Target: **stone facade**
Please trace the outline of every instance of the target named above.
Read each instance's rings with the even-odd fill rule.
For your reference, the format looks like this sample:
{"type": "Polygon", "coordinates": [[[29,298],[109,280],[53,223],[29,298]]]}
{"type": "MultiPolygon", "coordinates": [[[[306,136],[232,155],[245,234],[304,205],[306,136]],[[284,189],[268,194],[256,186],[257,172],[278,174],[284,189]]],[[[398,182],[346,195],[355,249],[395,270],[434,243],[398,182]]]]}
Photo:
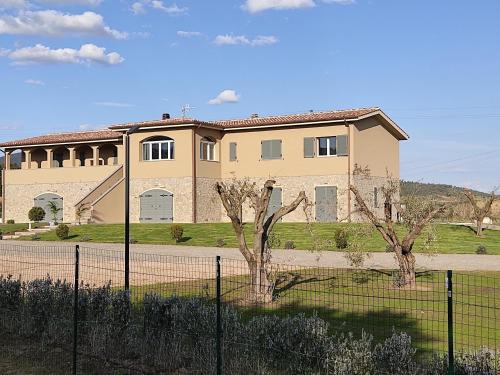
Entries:
{"type": "Polygon", "coordinates": [[[223,214],[223,208],[218,195],[215,189],[215,185],[218,179],[214,178],[197,178],[196,183],[197,189],[196,193],[197,211],[197,223],[212,222],[220,222],[223,214]]]}
{"type": "Polygon", "coordinates": [[[148,190],[155,189],[163,189],[168,191],[173,194],[173,212],[174,222],[183,223],[191,223],[193,218],[192,205],[192,177],[182,177],[180,178],[163,178],[141,179],[131,179],[130,192],[130,221],[138,224],[140,215],[140,195],[148,190]]]}
{"type": "Polygon", "coordinates": [[[63,220],[70,223],[75,221],[75,205],[95,188],[101,181],[93,182],[76,182],[69,184],[65,183],[51,184],[46,184],[16,185],[6,184],[5,195],[5,206],[6,220],[12,219],[20,223],[25,223],[29,221],[28,216],[28,212],[34,205],[34,198],[45,193],[52,193],[57,194],[63,197],[63,220]]]}

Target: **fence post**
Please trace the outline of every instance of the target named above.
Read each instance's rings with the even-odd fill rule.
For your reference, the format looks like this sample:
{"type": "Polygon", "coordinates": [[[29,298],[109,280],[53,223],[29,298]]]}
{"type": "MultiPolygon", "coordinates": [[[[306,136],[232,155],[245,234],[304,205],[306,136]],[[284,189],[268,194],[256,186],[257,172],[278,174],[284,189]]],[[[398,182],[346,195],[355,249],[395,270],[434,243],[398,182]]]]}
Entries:
{"type": "Polygon", "coordinates": [[[77,375],[77,355],[78,333],[78,317],[79,313],[78,309],[79,301],[79,268],[80,250],[79,245],[76,245],[75,250],[75,260],[74,283],[74,302],[73,333],[73,375],[77,375]]]}
{"type": "Polygon", "coordinates": [[[454,375],[454,350],[453,343],[454,345],[453,328],[453,294],[452,271],[448,269],[447,274],[446,282],[447,292],[447,300],[448,322],[448,375],[454,375]]]}
{"type": "Polygon", "coordinates": [[[216,260],[216,346],[217,364],[216,375],[222,375],[222,333],[221,310],[221,257],[217,255],[216,260]]]}

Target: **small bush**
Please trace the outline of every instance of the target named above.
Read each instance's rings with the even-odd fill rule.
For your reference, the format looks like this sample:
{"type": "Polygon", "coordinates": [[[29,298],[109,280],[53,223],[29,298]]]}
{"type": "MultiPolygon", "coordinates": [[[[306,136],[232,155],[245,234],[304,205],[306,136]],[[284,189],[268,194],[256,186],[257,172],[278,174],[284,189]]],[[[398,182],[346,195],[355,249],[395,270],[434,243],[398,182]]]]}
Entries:
{"type": "Polygon", "coordinates": [[[130,244],[137,244],[138,242],[139,241],[133,238],[130,238],[129,241],[130,244]]]}
{"type": "Polygon", "coordinates": [[[60,224],[56,229],[56,234],[59,239],[64,240],[68,238],[69,236],[69,228],[68,226],[64,224],[60,224]]]}
{"type": "Polygon", "coordinates": [[[338,249],[342,250],[346,249],[349,245],[349,233],[347,229],[345,228],[339,228],[335,230],[334,238],[335,244],[337,248],[338,249]]]}
{"type": "Polygon", "coordinates": [[[170,230],[171,234],[171,238],[177,242],[177,243],[181,241],[183,237],[183,228],[181,225],[175,224],[171,226],[170,230]]]}
{"type": "Polygon", "coordinates": [[[486,246],[482,245],[479,245],[477,249],[476,250],[476,254],[480,255],[484,255],[487,254],[487,250],[486,246]]]}
{"type": "Polygon", "coordinates": [[[34,207],[32,208],[31,208],[28,214],[28,217],[30,221],[35,222],[39,222],[43,220],[46,214],[43,208],[41,207],[34,207]]]}
{"type": "Polygon", "coordinates": [[[218,238],[220,239],[217,239],[216,243],[216,247],[225,247],[226,245],[226,243],[224,239],[222,238],[218,238]]]}
{"type": "Polygon", "coordinates": [[[31,240],[33,241],[37,241],[41,239],[41,238],[39,234],[35,234],[31,236],[31,240]]]}
{"type": "Polygon", "coordinates": [[[297,248],[296,247],[294,241],[290,240],[289,240],[285,242],[285,244],[284,248],[288,250],[293,249],[297,248]]]}
{"type": "Polygon", "coordinates": [[[11,219],[8,219],[6,223],[11,225],[14,224],[15,224],[15,220],[11,219]]]}
{"type": "Polygon", "coordinates": [[[273,232],[271,232],[268,237],[267,241],[267,245],[269,249],[276,249],[280,247],[281,243],[281,241],[279,237],[273,232]]]}

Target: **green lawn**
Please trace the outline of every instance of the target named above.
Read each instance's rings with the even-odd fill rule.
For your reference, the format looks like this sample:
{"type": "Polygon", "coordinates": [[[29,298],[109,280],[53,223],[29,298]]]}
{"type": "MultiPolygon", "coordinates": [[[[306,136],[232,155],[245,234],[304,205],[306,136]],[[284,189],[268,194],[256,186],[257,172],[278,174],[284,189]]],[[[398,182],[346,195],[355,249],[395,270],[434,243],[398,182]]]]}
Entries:
{"type": "MultiPolygon", "coordinates": [[[[479,245],[483,245],[487,247],[488,254],[500,254],[500,231],[486,231],[483,238],[477,238],[470,228],[452,225],[437,225],[437,232],[438,239],[436,250],[440,253],[474,253],[479,245]]],[[[293,241],[297,249],[313,249],[313,238],[319,239],[324,245],[322,250],[336,250],[333,240],[334,231],[345,224],[312,224],[313,237],[305,223],[278,223],[275,228],[275,232],[281,243],[279,247],[283,248],[287,241],[293,241]]],[[[206,224],[182,224],[184,231],[184,239],[178,244],[190,246],[215,246],[218,239],[224,239],[227,247],[238,247],[230,223],[208,223],[206,224]]],[[[88,225],[71,227],[69,241],[79,242],[83,241],[111,243],[123,242],[123,225],[116,224],[108,225],[88,225]]],[[[176,244],[170,237],[170,224],[131,224],[131,237],[139,243],[146,244],[176,244]]],[[[377,252],[385,251],[386,245],[378,233],[374,232],[366,240],[366,251],[377,252]]],[[[54,232],[41,234],[41,240],[50,241],[59,240],[54,232]]],[[[247,238],[250,244],[252,241],[251,232],[252,228],[250,223],[246,228],[247,238]]],[[[419,241],[414,251],[419,252],[419,241]]]]}
{"type": "MultiPolygon", "coordinates": [[[[446,351],[448,338],[447,323],[447,296],[445,286],[445,272],[422,273],[418,275],[418,290],[404,290],[393,287],[391,272],[342,270],[336,269],[304,269],[287,271],[280,273],[287,279],[278,284],[275,303],[264,306],[250,306],[244,301],[249,281],[247,276],[231,276],[222,279],[222,295],[225,302],[236,306],[246,320],[259,314],[294,315],[301,313],[308,315],[316,314],[329,322],[332,332],[352,332],[358,335],[363,331],[370,333],[377,339],[384,339],[391,335],[393,328],[410,334],[417,347],[423,352],[446,351]]],[[[477,349],[481,347],[500,348],[500,320],[497,315],[500,307],[497,295],[500,290],[500,272],[472,273],[454,273],[454,340],[456,351],[477,349]]],[[[154,292],[168,296],[199,296],[215,298],[215,283],[213,279],[150,285],[132,288],[132,298],[138,301],[146,293],[154,292]]]]}
{"type": "MultiPolygon", "coordinates": [[[[28,229],[29,225],[25,223],[22,223],[18,224],[0,224],[0,232],[5,235],[12,234],[16,232],[24,231],[28,229]]],[[[36,224],[32,224],[32,228],[38,228],[43,226],[47,224],[38,223],[36,224]]]]}

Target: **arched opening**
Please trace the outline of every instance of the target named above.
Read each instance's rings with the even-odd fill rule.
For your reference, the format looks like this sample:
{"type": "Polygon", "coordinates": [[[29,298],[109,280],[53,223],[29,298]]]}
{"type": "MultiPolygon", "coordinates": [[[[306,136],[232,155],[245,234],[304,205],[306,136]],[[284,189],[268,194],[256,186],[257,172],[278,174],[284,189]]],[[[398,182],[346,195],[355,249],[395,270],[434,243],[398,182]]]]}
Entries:
{"type": "Polygon", "coordinates": [[[25,161],[25,153],[20,149],[15,149],[17,150],[13,150],[10,154],[10,163],[9,167],[11,170],[15,170],[23,168],[22,167],[22,165],[25,161]]]}
{"type": "Polygon", "coordinates": [[[216,140],[211,137],[204,137],[201,139],[200,146],[200,159],[202,160],[211,161],[215,161],[216,159],[215,154],[215,150],[216,140]]]}
{"type": "Polygon", "coordinates": [[[169,223],[173,222],[173,194],[167,190],[159,189],[153,189],[147,191],[140,195],[140,222],[151,223],[169,223]]]}
{"type": "Polygon", "coordinates": [[[45,212],[45,215],[42,221],[47,222],[55,222],[59,223],[63,221],[64,214],[63,209],[63,197],[57,194],[53,193],[44,193],[34,198],[34,207],[42,207],[45,212]]]}
{"type": "Polygon", "coordinates": [[[93,150],[90,146],[86,145],[78,146],[75,150],[75,166],[77,167],[92,166],[93,164],[93,150]]]}
{"type": "Polygon", "coordinates": [[[47,163],[48,159],[46,150],[41,148],[37,148],[31,152],[31,169],[39,169],[43,167],[44,167],[44,163],[47,163]]]}
{"type": "Polygon", "coordinates": [[[101,165],[117,165],[118,163],[117,157],[118,155],[118,150],[116,145],[110,144],[106,144],[99,147],[99,158],[100,156],[99,163],[101,165]]]}
{"type": "Polygon", "coordinates": [[[174,160],[174,141],[172,138],[160,136],[152,137],[142,141],[142,161],[174,160]]]}
{"type": "Polygon", "coordinates": [[[52,168],[61,168],[65,166],[65,164],[69,163],[70,159],[70,155],[69,150],[65,147],[59,147],[53,150],[52,161],[52,168]]]}

